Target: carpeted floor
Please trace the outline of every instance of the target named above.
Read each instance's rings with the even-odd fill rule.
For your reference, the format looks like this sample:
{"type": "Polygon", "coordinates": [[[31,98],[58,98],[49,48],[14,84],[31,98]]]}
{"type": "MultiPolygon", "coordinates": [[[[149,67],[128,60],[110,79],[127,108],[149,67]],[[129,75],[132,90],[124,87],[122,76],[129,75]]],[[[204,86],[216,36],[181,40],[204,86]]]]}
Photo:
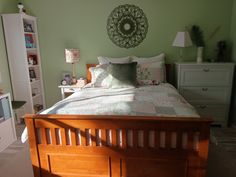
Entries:
{"type": "Polygon", "coordinates": [[[236,159],[236,128],[213,128],[211,131],[212,137],[211,135],[212,142],[221,148],[222,148],[226,151],[231,153],[232,157],[236,159]]]}
{"type": "Polygon", "coordinates": [[[207,177],[236,177],[236,129],[234,128],[212,128],[211,133],[211,144],[209,150],[209,157],[208,164],[207,177]]]}

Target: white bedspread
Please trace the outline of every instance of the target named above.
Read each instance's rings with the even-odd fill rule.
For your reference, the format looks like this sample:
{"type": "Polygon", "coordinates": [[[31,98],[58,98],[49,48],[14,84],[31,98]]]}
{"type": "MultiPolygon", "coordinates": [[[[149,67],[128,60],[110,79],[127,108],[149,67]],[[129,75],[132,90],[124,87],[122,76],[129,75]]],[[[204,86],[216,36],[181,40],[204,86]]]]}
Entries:
{"type": "MultiPolygon", "coordinates": [[[[189,117],[198,118],[200,117],[196,111],[177,91],[173,86],[167,83],[163,83],[155,86],[144,86],[137,88],[112,89],[94,88],[85,88],[80,91],[75,93],[63,100],[57,103],[50,108],[42,112],[41,114],[67,114],[90,115],[135,115],[154,116],[189,117]]],[[[22,135],[22,141],[27,141],[27,131],[26,129],[22,135]]]]}
{"type": "Polygon", "coordinates": [[[137,88],[113,89],[91,88],[87,88],[75,93],[69,97],[57,103],[50,108],[42,112],[41,114],[81,114],[94,115],[134,115],[157,116],[170,116],[193,117],[200,117],[195,110],[177,91],[172,85],[165,83],[159,85],[153,86],[144,86],[137,88]]]}

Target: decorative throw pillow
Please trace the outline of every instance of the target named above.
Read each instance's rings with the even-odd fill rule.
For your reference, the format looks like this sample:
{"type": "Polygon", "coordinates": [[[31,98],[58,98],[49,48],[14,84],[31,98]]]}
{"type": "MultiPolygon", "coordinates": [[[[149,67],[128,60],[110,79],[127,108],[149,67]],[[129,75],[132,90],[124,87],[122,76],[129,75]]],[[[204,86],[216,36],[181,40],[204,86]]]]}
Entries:
{"type": "Polygon", "coordinates": [[[98,59],[98,61],[100,65],[112,63],[128,63],[132,62],[132,59],[128,56],[129,57],[117,58],[105,57],[99,56],[98,59]]]}
{"type": "Polygon", "coordinates": [[[136,71],[137,62],[131,62],[133,63],[121,64],[117,64],[111,63],[107,68],[107,72],[112,76],[110,86],[110,88],[121,88],[130,87],[134,87],[137,85],[136,82],[136,75],[137,69],[136,71]]]}
{"type": "Polygon", "coordinates": [[[108,65],[106,64],[104,65],[98,65],[95,67],[90,67],[89,70],[91,73],[91,85],[94,87],[103,87],[108,88],[110,84],[109,74],[107,73],[107,69],[108,65]]]}
{"type": "Polygon", "coordinates": [[[154,57],[148,58],[143,58],[133,57],[133,61],[139,62],[138,63],[137,68],[137,81],[139,85],[156,85],[162,82],[165,82],[166,78],[165,69],[165,59],[164,61],[165,54],[163,53],[159,55],[154,57]]]}

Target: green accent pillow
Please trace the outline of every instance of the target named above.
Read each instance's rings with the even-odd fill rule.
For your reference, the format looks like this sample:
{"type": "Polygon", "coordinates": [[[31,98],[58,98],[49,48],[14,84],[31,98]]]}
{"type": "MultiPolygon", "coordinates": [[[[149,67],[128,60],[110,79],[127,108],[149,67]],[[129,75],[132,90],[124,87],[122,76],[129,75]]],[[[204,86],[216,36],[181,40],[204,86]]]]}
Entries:
{"type": "Polygon", "coordinates": [[[133,63],[118,64],[110,63],[108,66],[107,71],[109,75],[110,73],[111,78],[110,83],[110,88],[119,88],[132,87],[136,87],[137,84],[136,79],[136,70],[137,62],[131,62],[133,63]]]}

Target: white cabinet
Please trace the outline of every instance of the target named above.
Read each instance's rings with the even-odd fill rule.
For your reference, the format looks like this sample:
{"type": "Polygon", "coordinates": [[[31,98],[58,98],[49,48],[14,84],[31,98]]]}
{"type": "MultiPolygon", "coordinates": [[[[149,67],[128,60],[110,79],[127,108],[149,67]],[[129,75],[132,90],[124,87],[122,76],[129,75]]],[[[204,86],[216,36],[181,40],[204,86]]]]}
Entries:
{"type": "Polygon", "coordinates": [[[5,36],[9,65],[10,69],[11,81],[13,89],[13,94],[14,100],[26,101],[24,108],[27,113],[35,113],[40,110],[45,108],[44,91],[42,76],[40,52],[39,47],[36,18],[25,14],[2,14],[5,36]]]}
{"type": "Polygon", "coordinates": [[[231,94],[233,77],[234,69],[234,63],[176,63],[176,74],[177,88],[181,94],[185,97],[185,99],[195,107],[201,116],[209,117],[213,118],[215,124],[220,124],[224,126],[227,125],[229,110],[231,94]]]}
{"type": "Polygon", "coordinates": [[[16,140],[16,135],[14,119],[13,112],[12,113],[11,98],[9,93],[7,94],[0,95],[0,152],[2,151],[16,140]]]}

